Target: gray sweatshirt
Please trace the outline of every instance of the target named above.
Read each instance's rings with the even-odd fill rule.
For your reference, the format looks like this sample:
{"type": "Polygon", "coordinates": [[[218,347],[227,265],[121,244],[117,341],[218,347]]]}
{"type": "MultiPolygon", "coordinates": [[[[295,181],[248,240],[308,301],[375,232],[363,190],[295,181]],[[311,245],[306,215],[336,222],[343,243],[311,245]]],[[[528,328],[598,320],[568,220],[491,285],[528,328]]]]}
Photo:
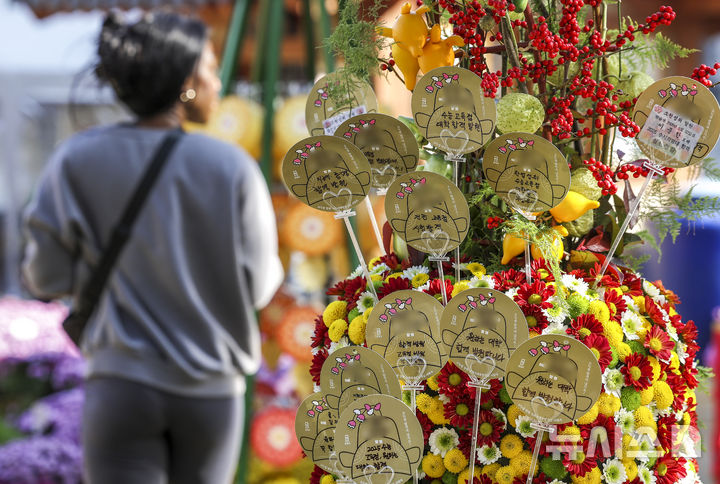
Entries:
{"type": "MultiPolygon", "coordinates": [[[[110,276],[98,306],[87,327],[81,346],[89,364],[89,378],[100,375],[122,377],[182,395],[216,397],[242,393],[245,374],[255,373],[260,363],[260,341],[254,311],[267,303],[283,279],[283,271],[277,253],[277,238],[273,211],[266,184],[256,163],[246,154],[230,145],[199,134],[187,134],[179,141],[137,219],[132,234],[110,276]]],[[[47,299],[76,294],[100,256],[100,249],[108,245],[110,233],[166,131],[127,125],[116,125],[93,129],[73,136],[58,148],[51,159],[25,215],[24,225],[27,242],[23,267],[25,284],[34,295],[47,299]]]]}

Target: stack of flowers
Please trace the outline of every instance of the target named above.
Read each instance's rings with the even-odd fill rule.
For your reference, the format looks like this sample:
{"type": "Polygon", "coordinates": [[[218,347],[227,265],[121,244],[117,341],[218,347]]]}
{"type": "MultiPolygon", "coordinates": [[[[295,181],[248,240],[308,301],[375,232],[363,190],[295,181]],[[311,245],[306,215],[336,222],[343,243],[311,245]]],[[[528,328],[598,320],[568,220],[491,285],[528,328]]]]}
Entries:
{"type": "MultiPolygon", "coordinates": [[[[531,337],[542,334],[569,334],[586,344],[596,356],[603,372],[602,394],[596,404],[575,423],[557,426],[557,434],[542,444],[535,482],[612,483],[636,482],[665,484],[698,481],[697,459],[683,457],[697,440],[696,390],[698,383],[696,328],[692,321],[683,322],[676,310],[678,297],[659,283],[651,283],[629,269],[619,268],[598,279],[598,268],[570,268],[556,281],[541,259],[532,265],[532,284],[527,284],[524,272],[511,269],[488,274],[480,263],[462,263],[462,281],[449,276],[444,280],[449,294],[453,296],[470,287],[489,287],[503,292],[514,299],[527,318],[531,337]]],[[[428,482],[467,483],[475,389],[466,386],[470,378],[450,361],[439,374],[425,381],[426,390],[417,396],[417,415],[423,427],[426,445],[421,468],[428,482]]],[[[491,380],[491,388],[482,392],[475,474],[479,483],[523,483],[527,480],[536,431],[531,427],[531,419],[512,404],[502,380],[491,380]]],[[[361,276],[351,277],[327,291],[336,298],[316,320],[311,374],[317,385],[323,360],[338,347],[364,344],[366,323],[375,301],[361,276]]],[[[427,263],[412,266],[392,255],[373,260],[369,264],[379,298],[398,289],[412,289],[440,297],[440,280],[427,263]]],[[[333,483],[333,477],[316,468],[312,482],[333,483]]]]}

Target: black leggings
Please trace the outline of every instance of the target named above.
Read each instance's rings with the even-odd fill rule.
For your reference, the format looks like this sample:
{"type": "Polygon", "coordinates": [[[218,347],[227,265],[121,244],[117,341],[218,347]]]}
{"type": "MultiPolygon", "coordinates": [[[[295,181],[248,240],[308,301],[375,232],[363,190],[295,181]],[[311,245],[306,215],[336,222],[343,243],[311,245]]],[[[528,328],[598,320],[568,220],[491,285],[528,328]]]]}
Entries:
{"type": "Polygon", "coordinates": [[[243,420],[244,396],[211,399],[184,397],[157,390],[146,385],[116,378],[93,378],[86,383],[86,397],[83,420],[83,443],[85,458],[85,484],[230,484],[237,466],[243,420]]]}

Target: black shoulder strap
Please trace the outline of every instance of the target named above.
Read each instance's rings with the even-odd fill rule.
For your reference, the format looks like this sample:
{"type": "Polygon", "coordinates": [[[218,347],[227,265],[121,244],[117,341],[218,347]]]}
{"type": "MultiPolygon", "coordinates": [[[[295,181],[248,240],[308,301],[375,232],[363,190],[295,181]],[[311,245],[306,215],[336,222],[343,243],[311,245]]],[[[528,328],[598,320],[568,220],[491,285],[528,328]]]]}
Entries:
{"type": "Polygon", "coordinates": [[[154,154],[153,158],[125,208],[120,219],[113,229],[109,243],[107,247],[102,254],[98,264],[80,293],[75,311],[89,315],[94,309],[104,288],[110,273],[116,262],[118,257],[130,235],[135,221],[149,194],[177,142],[184,133],[181,129],[176,129],[167,134],[154,154]]]}

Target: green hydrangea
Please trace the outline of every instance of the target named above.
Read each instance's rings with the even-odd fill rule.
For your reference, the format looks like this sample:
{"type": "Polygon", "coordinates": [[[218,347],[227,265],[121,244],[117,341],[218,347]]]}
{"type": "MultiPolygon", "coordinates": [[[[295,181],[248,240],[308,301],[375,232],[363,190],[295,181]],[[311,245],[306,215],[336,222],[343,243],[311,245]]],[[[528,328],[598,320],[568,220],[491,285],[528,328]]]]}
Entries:
{"type": "Polygon", "coordinates": [[[501,98],[497,106],[497,128],[499,132],[504,133],[514,132],[535,133],[541,126],[545,117],[545,111],[541,102],[534,96],[528,94],[518,93],[511,93],[501,98]]]}
{"type": "Polygon", "coordinates": [[[577,293],[573,293],[567,298],[568,308],[569,313],[571,318],[574,319],[583,314],[586,314],[589,309],[589,302],[583,297],[577,293]]]}
{"type": "Polygon", "coordinates": [[[591,171],[584,167],[573,170],[571,177],[570,190],[574,191],[581,194],[591,200],[598,200],[602,195],[602,190],[598,185],[591,171]]]}
{"type": "Polygon", "coordinates": [[[649,355],[647,348],[645,348],[643,344],[636,340],[629,340],[631,341],[627,341],[628,346],[630,347],[633,353],[638,353],[645,356],[649,355]]]}
{"type": "Polygon", "coordinates": [[[352,321],[356,317],[361,314],[360,313],[357,307],[354,307],[348,314],[348,321],[352,321]]]}
{"type": "Polygon", "coordinates": [[[614,368],[618,365],[619,359],[617,352],[614,348],[611,347],[611,352],[612,358],[609,364],[608,363],[608,368],[614,368]]]}
{"type": "Polygon", "coordinates": [[[443,475],[441,479],[443,483],[444,484],[457,484],[458,480],[458,478],[457,474],[454,474],[448,471],[446,471],[444,475],[443,475]]]}
{"type": "Polygon", "coordinates": [[[644,72],[632,72],[628,78],[620,82],[616,87],[624,93],[619,95],[617,102],[618,103],[631,100],[644,92],[654,81],[654,80],[651,76],[644,72]]]}
{"type": "Polygon", "coordinates": [[[630,386],[627,386],[621,389],[621,397],[620,397],[622,406],[629,411],[633,411],[640,407],[641,403],[641,398],[640,393],[630,386]]]}
{"type": "Polygon", "coordinates": [[[562,461],[558,459],[554,459],[551,457],[544,457],[540,462],[540,469],[548,478],[553,479],[561,480],[565,478],[568,474],[568,472],[564,466],[562,461]]]}
{"type": "Polygon", "coordinates": [[[578,218],[572,221],[564,223],[563,224],[566,228],[570,236],[577,237],[581,237],[587,234],[594,226],[594,210],[589,210],[578,218]]]}
{"type": "Polygon", "coordinates": [[[504,384],[503,385],[499,392],[499,397],[502,403],[509,405],[513,403],[512,399],[510,397],[504,384]]]}

